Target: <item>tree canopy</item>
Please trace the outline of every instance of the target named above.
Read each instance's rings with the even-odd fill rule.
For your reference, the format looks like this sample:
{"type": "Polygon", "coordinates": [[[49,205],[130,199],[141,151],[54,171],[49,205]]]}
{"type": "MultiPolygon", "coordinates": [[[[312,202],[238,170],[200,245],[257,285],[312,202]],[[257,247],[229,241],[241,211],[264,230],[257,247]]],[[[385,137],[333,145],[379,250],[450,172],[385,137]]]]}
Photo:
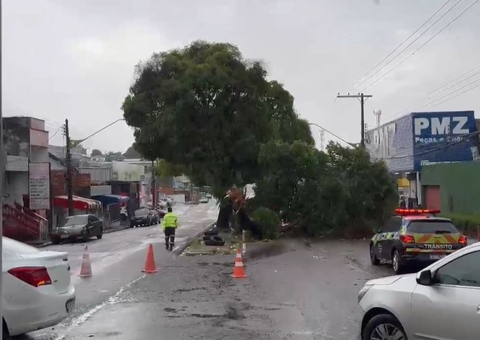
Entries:
{"type": "Polygon", "coordinates": [[[91,156],[101,156],[102,154],[102,152],[98,149],[93,149],[91,153],[91,156]]]}
{"type": "MultiPolygon", "coordinates": [[[[362,148],[344,148],[336,144],[330,144],[325,153],[316,150],[308,121],[300,119],[294,108],[294,98],[279,82],[267,79],[267,72],[260,61],[244,59],[235,45],[197,41],[184,48],[165,52],[154,53],[150,59],[137,65],[135,69],[135,78],[122,107],[127,124],[134,128],[135,149],[147,159],[157,160],[157,175],[185,174],[198,186],[209,185],[217,198],[223,197],[227,188],[254,183],[256,196],[251,205],[262,209],[255,215],[281,214],[283,218],[296,223],[302,231],[314,236],[326,232],[341,232],[351,226],[365,226],[371,221],[380,221],[391,212],[396,199],[395,185],[383,163],[371,161],[367,152],[362,148]]],[[[219,226],[229,219],[222,209],[218,219],[219,226]]],[[[277,219],[264,218],[271,222],[277,219]]]]}
{"type": "Polygon", "coordinates": [[[229,44],[197,41],[184,48],[155,54],[147,61],[136,65],[135,80],[123,104],[124,116],[128,124],[133,127],[138,151],[149,158],[162,159],[173,164],[182,165],[185,173],[198,185],[207,185],[223,190],[233,184],[242,185],[255,182],[259,176],[257,160],[261,145],[271,140],[291,142],[298,139],[313,146],[314,142],[307,122],[299,119],[293,107],[293,98],[279,82],[266,80],[267,73],[261,62],[244,59],[236,46],[229,44]]]}
{"type": "Polygon", "coordinates": [[[380,223],[390,216],[397,202],[395,183],[382,162],[371,162],[368,152],[361,148],[345,148],[331,142],[324,153],[301,142],[296,141],[292,144],[269,142],[262,147],[259,157],[263,175],[262,179],[256,183],[255,205],[267,207],[276,212],[281,212],[286,220],[295,222],[307,235],[314,236],[324,233],[343,233],[346,229],[355,232],[369,228],[368,224],[376,221],[380,223]]]}
{"type": "Polygon", "coordinates": [[[156,175],[159,177],[166,177],[179,176],[183,174],[183,170],[181,166],[178,166],[168,162],[162,159],[156,162],[155,169],[156,175]]]}
{"type": "Polygon", "coordinates": [[[136,150],[135,145],[136,144],[133,144],[127,149],[123,155],[125,158],[130,159],[142,158],[142,155],[136,150]]]}

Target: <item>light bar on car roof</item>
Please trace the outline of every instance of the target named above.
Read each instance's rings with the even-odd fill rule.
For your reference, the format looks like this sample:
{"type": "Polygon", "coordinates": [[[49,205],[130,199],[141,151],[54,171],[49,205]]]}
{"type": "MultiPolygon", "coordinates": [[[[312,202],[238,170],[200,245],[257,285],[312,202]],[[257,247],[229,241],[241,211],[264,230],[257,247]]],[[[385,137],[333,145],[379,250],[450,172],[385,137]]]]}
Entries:
{"type": "Polygon", "coordinates": [[[395,212],[398,215],[413,215],[432,214],[439,214],[440,212],[440,210],[436,209],[396,209],[395,212]]]}

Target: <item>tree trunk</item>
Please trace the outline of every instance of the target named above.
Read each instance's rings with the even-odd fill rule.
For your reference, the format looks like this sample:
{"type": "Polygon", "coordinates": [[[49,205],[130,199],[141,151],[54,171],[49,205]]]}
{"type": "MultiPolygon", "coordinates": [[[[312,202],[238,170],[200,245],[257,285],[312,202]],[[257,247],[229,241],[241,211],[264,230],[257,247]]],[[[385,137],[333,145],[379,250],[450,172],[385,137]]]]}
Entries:
{"type": "Polygon", "coordinates": [[[232,207],[230,201],[222,201],[220,204],[219,214],[218,214],[216,226],[220,229],[224,229],[222,230],[230,229],[230,221],[232,214],[232,207]]]}

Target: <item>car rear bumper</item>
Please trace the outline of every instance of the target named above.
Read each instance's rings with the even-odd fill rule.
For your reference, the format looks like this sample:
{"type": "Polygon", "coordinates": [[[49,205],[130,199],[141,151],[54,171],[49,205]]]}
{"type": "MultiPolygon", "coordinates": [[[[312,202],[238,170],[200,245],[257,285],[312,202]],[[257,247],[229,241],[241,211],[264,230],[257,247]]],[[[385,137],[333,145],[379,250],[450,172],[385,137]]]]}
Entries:
{"type": "Polygon", "coordinates": [[[69,234],[50,234],[50,238],[51,240],[64,241],[68,241],[77,240],[77,239],[82,237],[83,236],[79,233],[71,233],[69,234]]]}
{"type": "Polygon", "coordinates": [[[3,306],[3,317],[4,317],[11,336],[14,336],[38,330],[56,325],[68,317],[74,308],[76,295],[74,285],[70,284],[67,292],[61,294],[55,291],[52,286],[36,288],[27,285],[11,298],[7,306],[3,306]],[[68,303],[69,311],[67,311],[67,305],[68,303]]]}
{"type": "Polygon", "coordinates": [[[401,259],[406,262],[414,262],[431,263],[439,260],[453,253],[453,251],[449,252],[447,252],[441,253],[437,252],[427,253],[405,253],[405,254],[401,256],[401,259]]]}

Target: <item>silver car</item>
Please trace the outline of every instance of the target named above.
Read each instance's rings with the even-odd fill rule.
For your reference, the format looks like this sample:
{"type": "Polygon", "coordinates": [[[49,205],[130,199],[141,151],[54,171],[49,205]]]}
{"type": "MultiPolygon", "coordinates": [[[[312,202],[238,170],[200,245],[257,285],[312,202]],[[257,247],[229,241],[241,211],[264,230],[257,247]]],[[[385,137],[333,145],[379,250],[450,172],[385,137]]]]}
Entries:
{"type": "Polygon", "coordinates": [[[359,304],[364,313],[361,325],[361,340],[379,340],[383,339],[408,340],[444,339],[453,340],[480,340],[480,243],[474,243],[434,263],[418,273],[381,278],[368,281],[360,291],[358,297],[359,304]]]}

